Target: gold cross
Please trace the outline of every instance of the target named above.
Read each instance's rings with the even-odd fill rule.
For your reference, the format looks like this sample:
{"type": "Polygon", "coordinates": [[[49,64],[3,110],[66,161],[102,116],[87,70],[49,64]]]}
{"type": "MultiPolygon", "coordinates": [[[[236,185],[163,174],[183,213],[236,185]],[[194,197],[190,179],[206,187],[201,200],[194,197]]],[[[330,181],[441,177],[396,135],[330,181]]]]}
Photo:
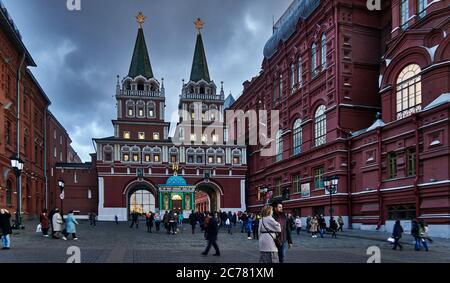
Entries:
{"type": "Polygon", "coordinates": [[[199,18],[198,17],[196,21],[194,21],[194,24],[197,30],[200,32],[201,28],[202,30],[204,26],[204,22],[199,18]]]}
{"type": "Polygon", "coordinates": [[[139,28],[142,28],[142,26],[145,21],[147,17],[141,12],[140,11],[136,17],[137,23],[139,24],[139,28]]]}

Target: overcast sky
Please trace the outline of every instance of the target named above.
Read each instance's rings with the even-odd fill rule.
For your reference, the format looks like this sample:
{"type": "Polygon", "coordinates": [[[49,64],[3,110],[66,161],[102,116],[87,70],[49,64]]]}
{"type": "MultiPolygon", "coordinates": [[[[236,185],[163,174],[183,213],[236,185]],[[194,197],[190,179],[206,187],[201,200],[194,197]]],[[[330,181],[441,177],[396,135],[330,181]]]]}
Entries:
{"type": "Polygon", "coordinates": [[[168,120],[177,108],[183,78],[189,80],[195,42],[196,31],[192,22],[199,16],[206,23],[202,32],[211,78],[219,85],[223,80],[226,94],[232,92],[235,98],[242,92],[242,82],[259,73],[263,57],[262,49],[272,33],[272,19],[277,20],[292,1],[288,0],[87,0],[81,0],[82,10],[70,12],[66,8],[66,0],[2,0],[22,34],[22,39],[39,67],[31,69],[52,102],[50,109],[66,129],[73,140],[73,147],[84,161],[90,161],[89,153],[93,152],[92,138],[112,136],[113,132],[111,121],[116,115],[115,93],[116,75],[126,76],[129,68],[137,32],[136,13],[141,10],[147,17],[144,29],[154,75],[159,81],[163,76],[165,81],[167,105],[166,116],[168,120]]]}

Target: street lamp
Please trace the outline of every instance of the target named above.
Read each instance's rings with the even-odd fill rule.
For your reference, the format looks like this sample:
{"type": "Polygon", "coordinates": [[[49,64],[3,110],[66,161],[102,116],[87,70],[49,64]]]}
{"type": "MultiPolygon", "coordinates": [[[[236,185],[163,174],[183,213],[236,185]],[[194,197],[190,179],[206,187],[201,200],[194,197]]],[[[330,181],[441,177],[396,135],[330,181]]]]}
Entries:
{"type": "Polygon", "coordinates": [[[330,196],[330,220],[332,219],[333,215],[332,198],[333,194],[335,194],[337,193],[337,189],[339,178],[338,176],[334,176],[330,177],[324,178],[324,186],[330,196]]]}
{"type": "Polygon", "coordinates": [[[21,227],[21,196],[22,198],[21,190],[21,186],[20,177],[23,170],[24,164],[24,163],[19,157],[15,155],[11,157],[11,165],[16,176],[16,185],[17,197],[16,214],[16,218],[14,228],[16,229],[20,229],[21,227]]]}
{"type": "Polygon", "coordinates": [[[64,215],[63,208],[64,192],[64,187],[65,185],[64,180],[60,179],[59,181],[58,179],[58,186],[61,192],[60,196],[61,202],[61,214],[64,215]]]}

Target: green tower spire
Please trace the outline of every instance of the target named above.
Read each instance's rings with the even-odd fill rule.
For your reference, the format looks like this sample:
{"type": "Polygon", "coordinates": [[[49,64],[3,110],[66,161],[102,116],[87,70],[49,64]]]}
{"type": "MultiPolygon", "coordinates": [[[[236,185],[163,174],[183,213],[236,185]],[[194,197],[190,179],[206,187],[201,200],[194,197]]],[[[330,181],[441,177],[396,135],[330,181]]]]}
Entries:
{"type": "Polygon", "coordinates": [[[192,81],[197,82],[203,79],[208,82],[211,82],[206,57],[201,33],[200,31],[203,27],[203,23],[199,18],[194,22],[198,31],[193,61],[190,79],[192,81]]]}
{"type": "Polygon", "coordinates": [[[147,78],[153,78],[153,74],[149,56],[144,34],[142,26],[145,20],[145,16],[140,12],[137,17],[137,21],[139,25],[138,32],[133,54],[132,61],[130,67],[128,76],[133,78],[141,75],[147,78]]]}

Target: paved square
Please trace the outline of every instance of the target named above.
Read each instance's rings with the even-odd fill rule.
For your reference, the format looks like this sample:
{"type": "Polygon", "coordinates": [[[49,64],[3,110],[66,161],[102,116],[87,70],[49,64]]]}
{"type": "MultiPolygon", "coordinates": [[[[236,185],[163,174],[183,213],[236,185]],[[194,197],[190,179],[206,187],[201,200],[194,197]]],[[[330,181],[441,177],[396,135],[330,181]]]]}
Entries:
{"type": "MultiPolygon", "coordinates": [[[[147,233],[145,225],[130,229],[126,223],[98,223],[96,227],[91,226],[86,222],[81,222],[78,228],[79,241],[67,241],[44,238],[39,234],[34,233],[37,222],[28,222],[24,231],[12,236],[12,249],[7,251],[0,250],[0,263],[64,263],[71,256],[67,254],[67,249],[72,246],[80,247],[82,263],[257,263],[259,258],[258,240],[248,240],[246,234],[242,234],[237,226],[233,235],[229,235],[223,229],[220,233],[218,243],[222,253],[222,257],[204,256],[200,255],[205,246],[205,241],[199,227],[195,235],[190,234],[190,226],[184,224],[182,232],[176,235],[168,235],[162,231],[158,233],[147,233]]],[[[299,235],[293,232],[294,246],[287,254],[287,262],[292,263],[363,263],[368,261],[367,249],[373,245],[381,249],[381,263],[420,262],[450,262],[450,240],[442,239],[435,239],[428,252],[423,251],[417,252],[413,250],[413,238],[405,234],[402,242],[404,246],[404,251],[392,251],[386,240],[389,235],[381,232],[373,232],[348,230],[338,234],[338,239],[332,239],[329,234],[322,238],[312,239],[308,233],[303,232],[299,235]]]]}

